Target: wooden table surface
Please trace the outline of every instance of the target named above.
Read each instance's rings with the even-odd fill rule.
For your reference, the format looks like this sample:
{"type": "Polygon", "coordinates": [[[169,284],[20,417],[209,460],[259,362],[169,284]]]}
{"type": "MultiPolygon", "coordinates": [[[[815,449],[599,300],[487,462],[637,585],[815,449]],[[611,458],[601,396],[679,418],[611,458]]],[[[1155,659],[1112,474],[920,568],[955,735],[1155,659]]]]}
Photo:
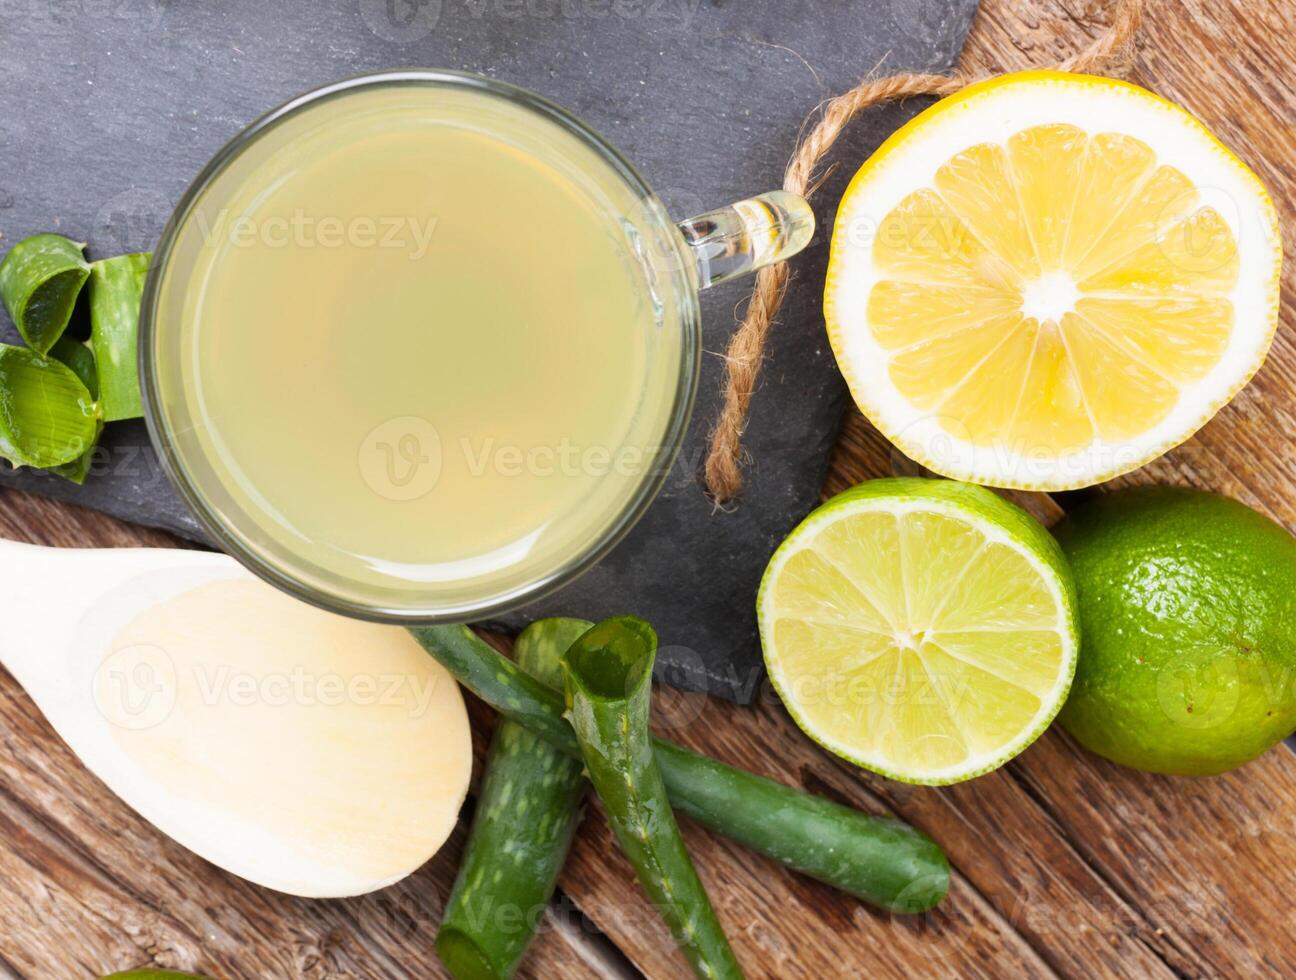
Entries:
{"type": "MultiPolygon", "coordinates": [[[[1125,770],[1086,753],[1055,729],[998,773],[938,790],[896,784],[827,756],[800,735],[771,694],[751,708],[660,690],[657,723],[694,748],[872,812],[896,815],[926,830],[948,850],[954,872],[949,899],[921,919],[887,916],[694,827],[684,828],[688,843],[738,953],[753,976],[1279,976],[1296,972],[1296,760],[1284,745],[1235,773],[1206,780],[1169,779],[1125,770]]],[[[80,977],[143,964],[187,968],[224,976],[441,976],[430,946],[459,856],[464,828],[423,871],[382,893],[347,901],[304,901],[265,891],[212,868],[152,829],[82,769],[11,677],[0,676],[0,976],[80,977]]],[[[1296,198],[1296,0],[1153,0],[1130,77],[1194,111],[1259,172],[1274,193],[1287,232],[1296,198]]],[[[521,974],[528,977],[685,976],[686,967],[636,886],[595,805],[585,822],[552,910],[521,974]]],[[[1170,482],[1213,489],[1243,499],[1296,531],[1296,341],[1292,333],[1294,264],[1283,280],[1283,322],[1268,363],[1250,386],[1190,443],[1122,482],[1170,482]]],[[[1027,67],[1064,57],[1103,28],[1098,0],[985,0],[966,55],[976,69],[1027,67]]],[[[13,492],[0,492],[0,537],[64,546],[177,545],[166,536],[13,492]]],[[[825,493],[892,471],[898,457],[855,415],[846,424],[825,493]]],[[[1037,516],[1054,519],[1069,501],[1018,496],[1037,516]]],[[[479,752],[493,720],[488,709],[473,705],[479,752]]]]}

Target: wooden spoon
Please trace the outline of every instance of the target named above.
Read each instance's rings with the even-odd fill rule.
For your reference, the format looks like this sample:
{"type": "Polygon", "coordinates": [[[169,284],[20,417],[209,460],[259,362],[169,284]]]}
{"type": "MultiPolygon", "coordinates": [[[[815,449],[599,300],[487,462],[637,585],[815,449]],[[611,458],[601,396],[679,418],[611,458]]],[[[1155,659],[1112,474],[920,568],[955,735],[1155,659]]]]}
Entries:
{"type": "Polygon", "coordinates": [[[172,838],[228,872],[277,890],[307,897],[349,896],[376,890],[409,875],[438,850],[453,829],[468,787],[472,760],[469,728],[459,686],[403,629],[355,621],[315,609],[264,584],[226,555],[167,549],[55,550],[0,540],[0,661],[23,686],[67,744],[122,800],[172,838]]]}

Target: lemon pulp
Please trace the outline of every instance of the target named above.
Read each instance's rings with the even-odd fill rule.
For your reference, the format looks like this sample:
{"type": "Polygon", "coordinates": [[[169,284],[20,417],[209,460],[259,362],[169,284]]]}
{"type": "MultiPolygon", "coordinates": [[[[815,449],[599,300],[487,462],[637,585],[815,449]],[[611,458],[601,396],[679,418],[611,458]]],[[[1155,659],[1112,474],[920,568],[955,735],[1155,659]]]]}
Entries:
{"type": "Polygon", "coordinates": [[[869,296],[869,323],[877,341],[889,354],[889,377],[912,404],[934,412],[976,444],[1004,443],[1066,451],[1082,448],[1097,438],[1117,442],[1151,429],[1171,413],[1183,385],[1201,380],[1224,355],[1235,315],[1229,297],[1238,280],[1237,243],[1226,222],[1177,168],[1159,163],[1153,150],[1135,137],[1111,133],[1091,135],[1069,124],[1026,128],[1001,144],[978,144],[956,155],[937,170],[935,186],[913,192],[884,219],[873,253],[882,275],[869,296]]]}
{"type": "Polygon", "coordinates": [[[1187,112],[1127,82],[1050,72],[1007,75],[972,86],[924,111],[890,138],[858,171],[838,209],[825,292],[825,320],[835,355],[859,408],[907,455],[942,475],[993,485],[1052,491],[1091,485],[1137,467],[1185,440],[1236,394],[1262,363],[1276,329],[1282,249],[1275,208],[1257,177],[1187,112]]]}

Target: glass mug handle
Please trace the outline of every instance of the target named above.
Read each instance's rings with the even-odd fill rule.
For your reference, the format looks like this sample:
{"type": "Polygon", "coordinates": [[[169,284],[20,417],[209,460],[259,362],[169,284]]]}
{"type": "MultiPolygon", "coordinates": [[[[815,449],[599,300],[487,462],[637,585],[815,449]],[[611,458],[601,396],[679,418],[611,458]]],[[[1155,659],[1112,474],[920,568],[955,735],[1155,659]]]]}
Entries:
{"type": "Polygon", "coordinates": [[[677,225],[694,260],[700,288],[706,288],[791,257],[801,251],[813,237],[815,226],[814,214],[805,198],[786,191],[774,191],[744,200],[729,206],[682,221],[677,225]]]}

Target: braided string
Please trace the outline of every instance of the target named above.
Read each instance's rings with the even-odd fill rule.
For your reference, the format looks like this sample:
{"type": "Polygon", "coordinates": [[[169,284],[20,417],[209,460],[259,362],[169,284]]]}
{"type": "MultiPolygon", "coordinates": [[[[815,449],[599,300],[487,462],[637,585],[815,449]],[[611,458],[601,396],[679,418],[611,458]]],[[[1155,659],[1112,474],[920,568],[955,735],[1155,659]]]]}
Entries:
{"type": "MultiPolygon", "coordinates": [[[[760,269],[746,314],[731,339],[725,354],[726,373],[723,408],[711,434],[704,470],[708,493],[719,506],[733,500],[742,488],[742,439],[764,354],[765,342],[783,301],[789,279],[787,263],[780,263],[760,269]]],[[[817,188],[816,170],[852,118],[870,107],[914,96],[948,96],[984,78],[957,73],[952,76],[929,74],[902,74],[867,80],[827,103],[818,122],[798,146],[785,172],[784,189],[809,198],[817,188]]],[[[1100,73],[1122,67],[1130,44],[1139,28],[1145,0],[1120,0],[1109,30],[1082,51],[1052,67],[1057,70],[1085,73],[1100,73]]]]}

